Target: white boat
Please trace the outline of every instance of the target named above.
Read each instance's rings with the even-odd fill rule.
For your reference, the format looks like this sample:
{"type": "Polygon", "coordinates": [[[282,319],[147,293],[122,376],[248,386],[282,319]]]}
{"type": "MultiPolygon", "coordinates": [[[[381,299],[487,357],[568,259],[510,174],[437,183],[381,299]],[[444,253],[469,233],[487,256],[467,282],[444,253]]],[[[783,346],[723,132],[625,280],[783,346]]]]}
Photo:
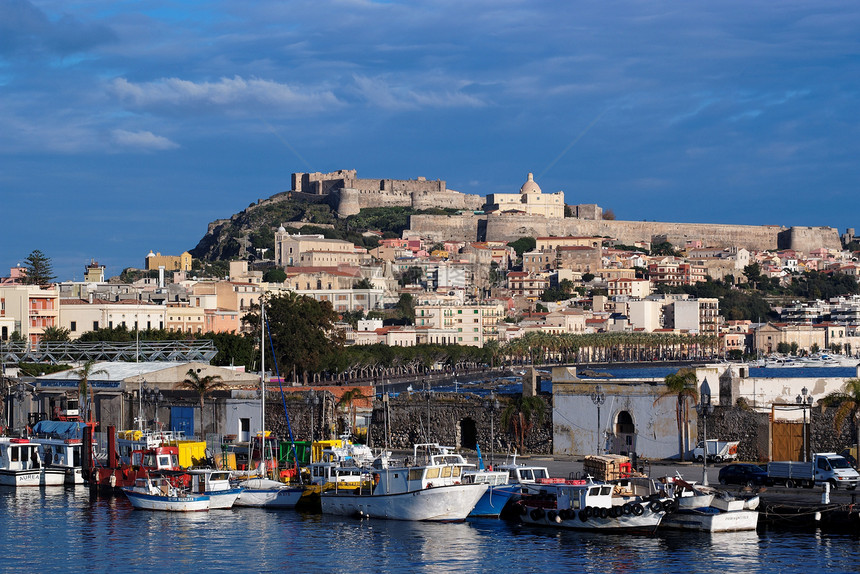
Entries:
{"type": "Polygon", "coordinates": [[[230,482],[230,472],[210,469],[194,469],[186,471],[191,479],[190,489],[192,493],[205,494],[210,497],[210,510],[232,508],[245,489],[238,487],[234,487],[230,482]]]}
{"type": "Polygon", "coordinates": [[[626,490],[617,484],[597,482],[589,480],[569,480],[562,483],[543,484],[539,494],[526,494],[517,504],[522,522],[526,524],[568,529],[602,532],[632,531],[637,532],[653,532],[659,525],[664,516],[678,507],[673,498],[662,498],[655,494],[647,498],[626,490]]]}
{"type": "MultiPolygon", "coordinates": [[[[373,481],[367,486],[348,490],[334,489],[321,494],[321,509],[324,514],[416,521],[461,521],[465,519],[488,489],[488,485],[484,483],[463,483],[463,471],[465,466],[462,462],[431,460],[425,464],[405,465],[390,465],[387,452],[376,459],[368,476],[373,481]]],[[[427,445],[416,445],[412,462],[419,461],[419,448],[427,445]]]]}
{"type": "Polygon", "coordinates": [[[49,467],[43,463],[43,453],[41,445],[32,442],[28,439],[0,437],[0,485],[17,487],[28,486],[62,486],[65,482],[66,472],[62,469],[49,467]]]}
{"type": "Polygon", "coordinates": [[[511,462],[495,466],[493,470],[507,472],[509,476],[508,481],[509,484],[519,485],[521,492],[538,492],[540,489],[540,483],[550,478],[547,467],[519,464],[516,463],[517,455],[513,453],[511,462]]]}
{"type": "Polygon", "coordinates": [[[304,493],[304,487],[294,487],[287,484],[266,478],[260,477],[244,480],[238,484],[243,489],[241,495],[235,502],[233,506],[246,507],[256,507],[286,509],[294,509],[304,493]]]}
{"type": "MultiPolygon", "coordinates": [[[[39,444],[42,448],[41,452],[44,462],[48,468],[56,468],[64,470],[66,484],[84,484],[82,469],[82,439],[84,423],[67,421],[52,421],[44,420],[38,422],[33,428],[34,436],[30,437],[31,442],[39,444]]],[[[93,442],[93,453],[97,452],[97,444],[93,442]]]]}
{"type": "Polygon", "coordinates": [[[182,512],[209,511],[210,506],[210,497],[205,494],[194,494],[172,484],[167,477],[154,476],[135,479],[135,486],[122,488],[132,506],[136,509],[182,512]]]}
{"type": "Polygon", "coordinates": [[[723,532],[752,531],[757,529],[759,513],[754,510],[744,510],[722,511],[712,506],[700,508],[686,508],[665,517],[662,522],[661,528],[710,532],[723,532]]]}

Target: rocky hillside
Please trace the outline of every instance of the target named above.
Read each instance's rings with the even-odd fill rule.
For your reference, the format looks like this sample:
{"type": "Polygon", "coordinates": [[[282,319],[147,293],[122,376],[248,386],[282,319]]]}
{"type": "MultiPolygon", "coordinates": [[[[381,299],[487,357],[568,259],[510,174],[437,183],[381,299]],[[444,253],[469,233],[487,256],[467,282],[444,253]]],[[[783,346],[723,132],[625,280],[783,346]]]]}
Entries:
{"type": "Polygon", "coordinates": [[[379,231],[386,237],[400,237],[404,229],[408,228],[410,214],[433,214],[440,215],[456,213],[453,209],[414,210],[407,207],[378,207],[362,209],[358,214],[339,220],[323,195],[317,201],[309,200],[306,194],[300,200],[285,192],[254,204],[229,218],[214,221],[209,224],[207,233],[190,253],[195,259],[207,261],[224,261],[256,254],[256,249],[268,248],[267,257],[271,257],[274,245],[274,233],[282,224],[289,232],[320,233],[329,238],[347,240],[367,248],[375,248],[378,244],[378,236],[366,237],[361,233],[370,230],[379,231]]]}
{"type": "Polygon", "coordinates": [[[243,258],[252,253],[257,248],[274,248],[274,232],[280,226],[299,228],[308,224],[324,225],[331,226],[336,220],[331,209],[327,203],[314,204],[304,200],[298,201],[290,197],[290,192],[284,192],[250,205],[244,210],[226,219],[220,219],[209,223],[207,233],[189,253],[196,259],[212,261],[233,259],[237,257],[243,258]]]}

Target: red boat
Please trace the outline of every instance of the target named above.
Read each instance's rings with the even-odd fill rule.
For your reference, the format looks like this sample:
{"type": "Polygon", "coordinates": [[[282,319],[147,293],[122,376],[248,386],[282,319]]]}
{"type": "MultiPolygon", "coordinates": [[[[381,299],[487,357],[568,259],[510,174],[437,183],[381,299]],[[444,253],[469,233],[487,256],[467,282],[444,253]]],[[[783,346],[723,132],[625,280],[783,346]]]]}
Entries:
{"type": "MultiPolygon", "coordinates": [[[[92,449],[85,449],[83,469],[84,480],[93,489],[118,490],[124,487],[133,487],[137,478],[147,478],[149,471],[180,470],[179,463],[179,449],[175,446],[158,445],[132,451],[130,461],[125,463],[120,461],[117,449],[115,427],[108,427],[107,461],[99,461],[93,455],[92,449]]],[[[84,430],[85,436],[84,445],[91,444],[91,428],[87,426],[84,430]],[[90,434],[90,441],[87,443],[87,434],[90,434]]],[[[181,476],[176,479],[185,481],[181,476]]]]}

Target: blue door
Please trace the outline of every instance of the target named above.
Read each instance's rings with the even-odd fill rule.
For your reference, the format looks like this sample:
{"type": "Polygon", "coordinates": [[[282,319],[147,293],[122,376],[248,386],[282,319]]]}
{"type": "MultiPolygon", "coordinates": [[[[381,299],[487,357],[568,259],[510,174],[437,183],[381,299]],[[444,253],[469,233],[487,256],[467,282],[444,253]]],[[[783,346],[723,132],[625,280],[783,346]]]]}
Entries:
{"type": "Polygon", "coordinates": [[[189,437],[194,435],[194,407],[187,407],[171,406],[170,431],[184,431],[185,435],[189,437]]]}

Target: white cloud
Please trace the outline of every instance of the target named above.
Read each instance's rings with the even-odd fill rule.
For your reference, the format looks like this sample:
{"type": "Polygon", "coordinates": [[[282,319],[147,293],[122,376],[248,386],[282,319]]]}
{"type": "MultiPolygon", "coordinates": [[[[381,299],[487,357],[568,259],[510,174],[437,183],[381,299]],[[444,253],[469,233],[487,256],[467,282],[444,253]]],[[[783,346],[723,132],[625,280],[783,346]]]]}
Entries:
{"type": "Polygon", "coordinates": [[[334,94],[329,90],[313,91],[302,88],[296,89],[286,84],[254,78],[250,79],[235,76],[231,78],[222,78],[217,82],[195,82],[178,78],[163,78],[152,82],[134,83],[124,78],[117,78],[111,82],[111,90],[121,101],[134,107],[146,108],[155,107],[186,107],[204,105],[219,107],[229,107],[239,105],[262,105],[306,111],[325,109],[339,104],[334,94]]]}
{"type": "Polygon", "coordinates": [[[143,149],[148,150],[164,150],[175,149],[181,146],[165,137],[156,135],[149,131],[143,131],[133,132],[120,129],[116,129],[111,132],[111,139],[115,144],[126,147],[143,149]]]}
{"type": "Polygon", "coordinates": [[[480,98],[462,92],[457,89],[439,89],[434,86],[426,88],[419,86],[399,86],[391,85],[388,80],[380,77],[370,77],[354,75],[355,87],[360,96],[370,104],[377,107],[392,110],[432,108],[473,108],[482,107],[486,105],[480,98]]]}

